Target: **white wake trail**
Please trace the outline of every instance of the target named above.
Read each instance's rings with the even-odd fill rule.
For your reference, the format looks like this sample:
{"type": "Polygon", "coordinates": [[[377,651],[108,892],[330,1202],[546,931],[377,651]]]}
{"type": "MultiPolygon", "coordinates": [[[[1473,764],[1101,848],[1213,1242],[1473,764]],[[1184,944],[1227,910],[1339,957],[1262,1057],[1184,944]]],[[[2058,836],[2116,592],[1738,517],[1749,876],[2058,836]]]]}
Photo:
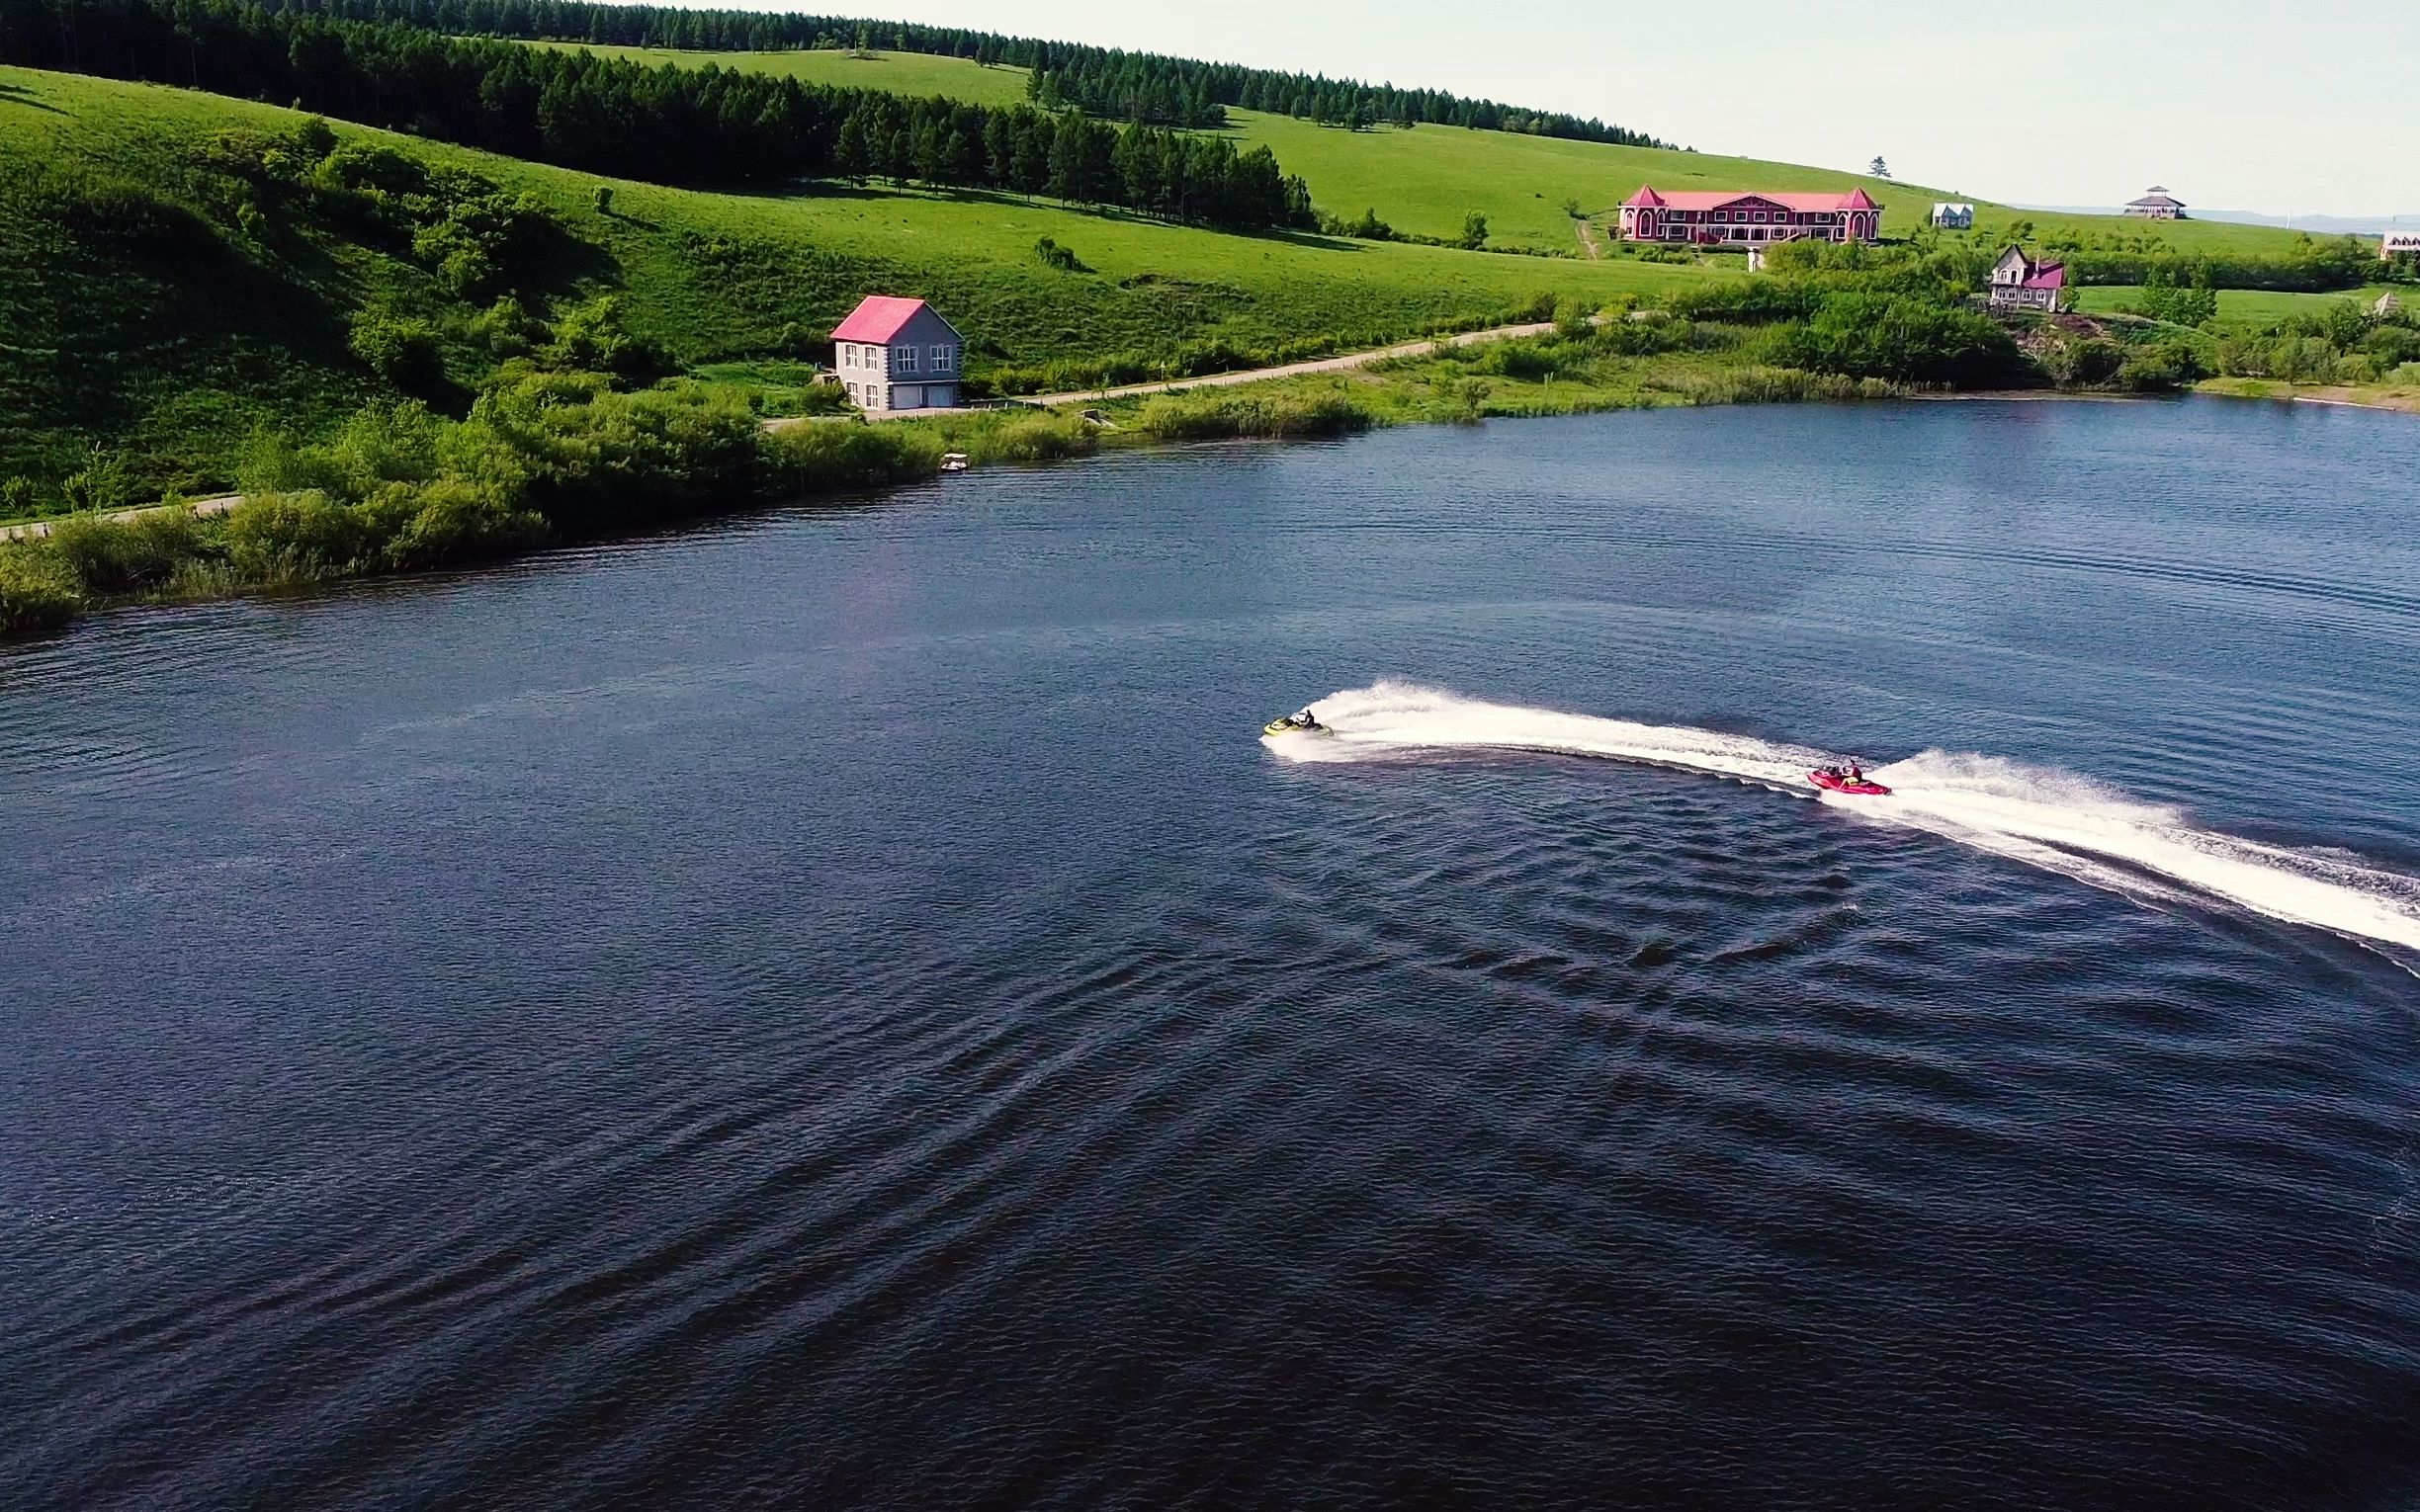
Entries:
{"type": "Polygon", "coordinates": [[[1537,751],[1603,757],[1694,771],[1813,796],[1872,821],[1914,828],[2121,893],[2176,901],[2216,900],[2271,918],[2420,952],[2420,881],[2340,856],[2255,842],[2197,827],[2178,809],[2136,799],[2084,777],[1984,756],[1932,751],[1868,772],[1894,792],[1886,798],[1843,798],[1815,789],[1806,774],[1832,757],[1820,751],[1703,729],[1649,724],[1481,702],[1408,683],[1384,682],[1331,695],[1314,707],[1333,733],[1263,737],[1276,754],[1296,762],[1356,762],[1444,750],[1537,751]]]}

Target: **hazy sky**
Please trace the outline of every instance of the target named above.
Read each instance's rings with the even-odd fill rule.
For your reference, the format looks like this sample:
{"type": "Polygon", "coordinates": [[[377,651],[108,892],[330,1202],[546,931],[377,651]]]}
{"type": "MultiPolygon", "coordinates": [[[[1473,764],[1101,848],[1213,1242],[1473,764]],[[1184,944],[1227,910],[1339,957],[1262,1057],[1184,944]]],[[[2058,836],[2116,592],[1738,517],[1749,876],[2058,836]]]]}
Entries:
{"type": "Polygon", "coordinates": [[[2283,213],[2420,214],[2420,0],[2018,0],[2014,3],[1751,0],[1145,0],[1115,6],[1076,0],[743,0],[760,6],[919,20],[1426,86],[1590,115],[1702,149],[1857,169],[1881,153],[1900,179],[2017,204],[2117,206],[2156,181],[2194,206],[2283,213]]]}

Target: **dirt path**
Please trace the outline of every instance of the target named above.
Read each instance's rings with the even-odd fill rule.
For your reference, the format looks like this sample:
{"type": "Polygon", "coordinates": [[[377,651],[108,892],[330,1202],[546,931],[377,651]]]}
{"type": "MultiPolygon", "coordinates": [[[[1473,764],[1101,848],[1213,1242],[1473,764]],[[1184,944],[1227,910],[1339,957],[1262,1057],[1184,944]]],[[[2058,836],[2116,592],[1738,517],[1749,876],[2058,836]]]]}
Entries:
{"type": "MultiPolygon", "coordinates": [[[[38,520],[0,527],[0,541],[20,539],[36,539],[45,537],[50,533],[55,520],[38,520]]],[[[216,515],[231,510],[242,500],[239,494],[227,494],[191,501],[191,507],[196,515],[216,515]]],[[[160,512],[169,506],[153,505],[115,511],[104,517],[114,523],[129,523],[142,516],[160,512]]]]}
{"type": "MultiPolygon", "coordinates": [[[[1027,397],[1023,402],[1051,406],[1168,392],[1201,387],[1224,386],[1312,374],[1348,371],[1396,358],[1422,355],[1431,350],[1439,338],[1426,338],[1389,347],[1261,369],[1240,371],[1179,379],[1027,397]]],[[[1441,338],[1453,347],[1464,347],[1493,341],[1545,334],[1553,330],[1551,321],[1490,328],[1441,338]]]]}
{"type": "Polygon", "coordinates": [[[1588,257],[1594,260],[1601,260],[1604,255],[1603,249],[1595,237],[1593,224],[1587,217],[1581,217],[1575,222],[1579,239],[1588,257]]]}
{"type": "MultiPolygon", "coordinates": [[[[1354,370],[1396,358],[1426,354],[1440,339],[1457,348],[1501,340],[1547,334],[1555,328],[1550,321],[1488,328],[1439,338],[1425,338],[1384,348],[1284,365],[1159,381],[1019,397],[1013,403],[1040,406],[1080,405],[1113,399],[1246,383],[1304,375],[1354,370]]],[[[973,408],[927,409],[867,414],[866,419],[880,421],[983,413],[973,408]]],[[[766,421],[766,428],[777,430],[822,418],[841,419],[837,417],[790,417],[766,421]]]]}

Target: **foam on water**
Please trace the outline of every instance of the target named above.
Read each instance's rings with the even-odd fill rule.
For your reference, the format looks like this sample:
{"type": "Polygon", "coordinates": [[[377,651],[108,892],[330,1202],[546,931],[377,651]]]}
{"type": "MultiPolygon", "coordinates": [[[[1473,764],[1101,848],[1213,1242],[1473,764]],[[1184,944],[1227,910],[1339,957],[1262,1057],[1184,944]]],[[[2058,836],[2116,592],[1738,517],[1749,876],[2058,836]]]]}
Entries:
{"type": "Polygon", "coordinates": [[[2261,843],[2197,827],[2175,807],[2142,801],[2082,776],[1982,755],[1930,751],[1868,772],[1894,792],[1887,799],[1829,795],[1806,780],[1810,769],[1834,759],[1826,752],[1710,730],[1649,724],[1481,702],[1414,684],[1384,682],[1332,695],[1315,706],[1333,734],[1263,737],[1276,754],[1298,763],[1369,761],[1441,750],[1540,751],[1612,758],[1695,771],[1814,797],[1871,821],[1914,828],[2128,895],[2172,901],[2216,901],[2281,920],[2420,953],[2420,882],[2343,856],[2261,843]]]}

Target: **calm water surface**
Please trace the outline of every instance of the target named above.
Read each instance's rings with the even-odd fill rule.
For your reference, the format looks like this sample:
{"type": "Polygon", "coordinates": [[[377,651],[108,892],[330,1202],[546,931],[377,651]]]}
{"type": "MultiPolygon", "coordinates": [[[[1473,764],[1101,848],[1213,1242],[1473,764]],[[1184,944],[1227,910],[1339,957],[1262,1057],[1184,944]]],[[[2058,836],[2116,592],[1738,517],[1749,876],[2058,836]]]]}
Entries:
{"type": "Polygon", "coordinates": [[[2420,952],[2399,943],[2420,872],[2420,425],[2405,417],[2195,402],[1737,409],[1394,433],[1327,447],[1225,447],[967,476],[853,508],[795,511],[476,574],[279,601],[109,615],[0,667],[0,1502],[11,1506],[1004,1505],[2411,1508],[2420,1474],[2420,952]],[[1926,826],[1814,800],[1785,778],[1798,746],[1889,764],[1926,826]],[[1261,720],[1319,700],[1344,732],[1322,754],[1264,748],[1261,720]]]}

